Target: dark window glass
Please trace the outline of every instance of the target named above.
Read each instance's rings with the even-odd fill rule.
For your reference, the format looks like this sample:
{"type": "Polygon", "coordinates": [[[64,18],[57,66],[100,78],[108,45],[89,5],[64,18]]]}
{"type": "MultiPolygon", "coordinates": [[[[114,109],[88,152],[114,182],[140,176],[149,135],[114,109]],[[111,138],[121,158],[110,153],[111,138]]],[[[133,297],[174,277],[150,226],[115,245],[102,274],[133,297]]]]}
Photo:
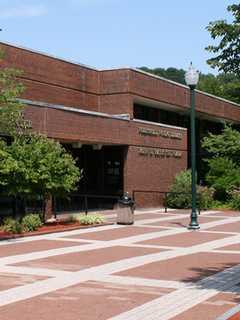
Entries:
{"type": "Polygon", "coordinates": [[[176,112],[169,111],[151,107],[143,105],[138,104],[134,104],[134,118],[137,119],[154,122],[177,126],[186,127],[187,127],[188,123],[188,121],[187,117],[176,112]]]}

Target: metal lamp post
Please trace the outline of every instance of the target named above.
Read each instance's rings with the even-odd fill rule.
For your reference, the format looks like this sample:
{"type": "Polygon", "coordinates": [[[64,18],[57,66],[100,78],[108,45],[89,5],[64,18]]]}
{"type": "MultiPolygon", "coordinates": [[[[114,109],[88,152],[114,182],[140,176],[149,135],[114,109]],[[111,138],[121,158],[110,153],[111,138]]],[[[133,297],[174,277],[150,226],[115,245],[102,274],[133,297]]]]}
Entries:
{"type": "Polygon", "coordinates": [[[190,119],[191,117],[191,180],[192,206],[190,223],[188,227],[188,229],[195,230],[199,229],[200,227],[198,223],[196,207],[196,200],[197,196],[196,191],[196,143],[195,120],[195,89],[199,79],[199,72],[193,68],[192,63],[191,63],[189,68],[185,75],[185,80],[190,89],[190,96],[191,114],[190,119]]]}

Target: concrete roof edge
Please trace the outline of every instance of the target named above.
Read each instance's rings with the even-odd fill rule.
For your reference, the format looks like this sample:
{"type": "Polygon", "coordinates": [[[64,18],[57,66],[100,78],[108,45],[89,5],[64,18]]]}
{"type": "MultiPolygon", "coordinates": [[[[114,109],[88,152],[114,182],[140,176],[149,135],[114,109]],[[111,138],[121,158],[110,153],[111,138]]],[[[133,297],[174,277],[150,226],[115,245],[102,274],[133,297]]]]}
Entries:
{"type": "Polygon", "coordinates": [[[96,71],[101,71],[91,66],[83,64],[80,63],[69,59],[65,59],[61,57],[56,56],[51,54],[46,53],[39,50],[30,49],[30,48],[16,44],[11,43],[6,41],[0,41],[0,46],[1,44],[6,45],[20,49],[31,52],[37,54],[47,57],[62,61],[63,62],[64,62],[79,66],[96,71]]]}
{"type": "MultiPolygon", "coordinates": [[[[151,77],[154,78],[167,82],[180,87],[187,89],[189,89],[190,88],[186,85],[170,80],[165,78],[142,70],[137,68],[131,67],[127,67],[128,66],[124,67],[109,69],[104,69],[99,71],[105,71],[124,70],[129,70],[141,73],[151,77]]],[[[227,103],[232,104],[238,107],[240,107],[240,104],[237,103],[232,101],[203,91],[196,89],[196,92],[200,93],[213,98],[227,103]]]]}
{"type": "Polygon", "coordinates": [[[23,99],[19,98],[19,102],[23,103],[23,104],[35,106],[40,107],[50,108],[60,110],[69,112],[73,112],[87,115],[94,116],[102,117],[107,118],[118,120],[126,121],[130,121],[130,116],[128,119],[126,116],[126,114],[125,114],[121,116],[121,114],[112,115],[110,114],[98,112],[82,109],[75,107],[71,107],[63,105],[49,103],[41,101],[35,101],[27,99],[23,99]]]}
{"type": "Polygon", "coordinates": [[[134,117],[133,121],[136,122],[144,124],[152,125],[168,128],[180,130],[187,131],[187,128],[182,127],[178,126],[170,125],[162,123],[153,122],[139,119],[135,119],[134,117]]]}
{"type": "Polygon", "coordinates": [[[196,89],[196,92],[200,93],[213,98],[227,103],[230,104],[231,104],[240,108],[240,104],[237,103],[227,99],[217,96],[214,95],[203,91],[199,90],[196,89]]]}
{"type": "MultiPolygon", "coordinates": [[[[141,73],[145,74],[152,77],[159,79],[184,88],[187,89],[189,89],[190,88],[186,85],[170,80],[163,77],[158,76],[142,70],[135,68],[129,67],[128,69],[141,73]]],[[[238,107],[240,107],[240,104],[237,103],[218,96],[216,96],[212,94],[196,89],[196,92],[200,93],[213,98],[216,99],[232,104],[238,107]]]]}
{"type": "MultiPolygon", "coordinates": [[[[105,113],[98,112],[85,110],[86,109],[81,109],[74,107],[70,107],[62,105],[47,103],[47,102],[28,100],[30,99],[23,99],[19,98],[18,100],[24,104],[34,106],[46,108],[50,108],[69,112],[73,112],[86,115],[95,116],[125,121],[130,121],[131,119],[127,117],[127,114],[119,114],[113,115],[105,113]]],[[[146,124],[158,126],[168,128],[181,130],[186,131],[187,129],[183,127],[174,126],[161,123],[157,123],[138,119],[134,119],[131,121],[138,122],[144,124],[146,124]]]]}

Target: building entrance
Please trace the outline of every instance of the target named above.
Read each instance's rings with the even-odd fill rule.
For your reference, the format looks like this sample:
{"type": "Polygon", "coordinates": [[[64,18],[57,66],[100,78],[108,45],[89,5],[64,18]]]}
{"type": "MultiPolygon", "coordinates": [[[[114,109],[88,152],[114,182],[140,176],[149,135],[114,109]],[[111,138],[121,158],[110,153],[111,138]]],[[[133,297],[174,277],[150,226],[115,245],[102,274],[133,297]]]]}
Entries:
{"type": "Polygon", "coordinates": [[[84,210],[86,205],[84,195],[88,195],[88,208],[95,209],[112,208],[116,202],[118,197],[120,197],[123,193],[123,175],[124,153],[124,146],[112,146],[84,145],[80,148],[74,148],[68,145],[65,145],[66,149],[70,152],[77,161],[77,164],[82,171],[82,177],[77,187],[77,190],[68,197],[68,199],[55,199],[55,210],[59,212],[62,211],[75,211],[84,210]]]}
{"type": "Polygon", "coordinates": [[[73,150],[73,156],[78,158],[78,165],[83,171],[83,176],[79,183],[78,191],[84,193],[90,194],[111,195],[121,195],[123,192],[123,147],[108,146],[104,146],[99,150],[94,150],[92,146],[84,146],[78,150],[73,150]]]}

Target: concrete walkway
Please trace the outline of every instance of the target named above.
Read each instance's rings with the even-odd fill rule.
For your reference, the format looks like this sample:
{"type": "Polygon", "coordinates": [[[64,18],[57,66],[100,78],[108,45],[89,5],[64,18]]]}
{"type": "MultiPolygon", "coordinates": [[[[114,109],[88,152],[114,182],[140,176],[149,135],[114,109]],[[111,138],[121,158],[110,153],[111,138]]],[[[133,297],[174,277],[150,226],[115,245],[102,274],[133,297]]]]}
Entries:
{"type": "MultiPolygon", "coordinates": [[[[164,214],[160,209],[146,212],[140,211],[136,214],[136,222],[134,226],[121,226],[115,225],[100,227],[96,229],[78,230],[42,236],[0,242],[0,320],[14,320],[20,318],[24,320],[110,320],[164,320],[215,319],[239,304],[240,296],[240,214],[235,212],[223,212],[211,211],[203,212],[199,218],[201,226],[200,231],[188,231],[186,227],[189,222],[189,211],[171,211],[164,214]]],[[[109,214],[107,219],[112,220],[113,216],[109,214]]]]}

